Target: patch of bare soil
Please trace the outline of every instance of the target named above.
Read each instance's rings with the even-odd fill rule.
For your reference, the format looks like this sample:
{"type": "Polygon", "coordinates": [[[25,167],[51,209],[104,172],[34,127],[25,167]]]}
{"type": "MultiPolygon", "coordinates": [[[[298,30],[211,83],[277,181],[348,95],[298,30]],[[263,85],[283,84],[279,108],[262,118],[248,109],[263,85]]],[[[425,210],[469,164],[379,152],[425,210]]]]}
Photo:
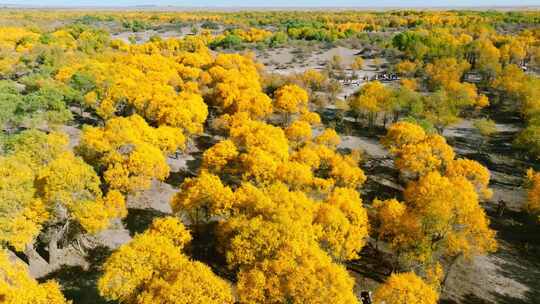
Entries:
{"type": "Polygon", "coordinates": [[[154,181],[151,188],[140,193],[129,195],[127,200],[129,209],[151,209],[165,213],[171,213],[172,211],[169,203],[172,198],[177,191],[174,187],[169,184],[156,181],[154,181]]]}
{"type": "Polygon", "coordinates": [[[365,137],[360,136],[356,136],[342,135],[341,138],[341,142],[338,147],[339,148],[351,149],[351,150],[359,148],[371,158],[384,158],[389,156],[388,152],[384,148],[376,139],[365,137]]]}
{"type": "MultiPolygon", "coordinates": [[[[256,59],[266,66],[267,70],[281,74],[301,73],[309,69],[322,70],[331,59],[336,55],[342,58],[342,67],[345,69],[346,75],[350,76],[351,73],[350,66],[356,57],[360,55],[361,49],[353,49],[342,47],[336,47],[326,50],[322,50],[319,48],[305,50],[300,47],[296,48],[290,47],[260,51],[256,53],[256,59]]],[[[357,72],[358,79],[362,79],[366,75],[372,77],[377,71],[375,64],[374,59],[364,59],[364,66],[362,70],[357,72]]],[[[382,65],[387,61],[383,58],[379,58],[382,65]]]]}
{"type": "Polygon", "coordinates": [[[81,133],[82,131],[74,126],[66,125],[65,125],[61,127],[61,131],[68,135],[69,141],[69,148],[72,149],[79,144],[81,133]]]}
{"type": "Polygon", "coordinates": [[[151,37],[155,36],[159,36],[163,39],[174,38],[180,38],[185,36],[191,33],[191,29],[188,27],[184,27],[179,30],[161,32],[154,30],[148,30],[139,32],[135,32],[127,31],[114,34],[111,35],[112,39],[119,39],[127,43],[130,43],[129,38],[134,36],[137,44],[141,44],[147,42],[151,37]]]}

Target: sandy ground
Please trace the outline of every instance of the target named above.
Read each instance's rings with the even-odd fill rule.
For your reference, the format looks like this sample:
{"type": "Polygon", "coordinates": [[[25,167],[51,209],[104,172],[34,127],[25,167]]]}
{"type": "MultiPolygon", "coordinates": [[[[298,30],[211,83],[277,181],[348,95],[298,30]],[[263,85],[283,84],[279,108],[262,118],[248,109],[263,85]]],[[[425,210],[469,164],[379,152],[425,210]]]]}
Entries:
{"type": "Polygon", "coordinates": [[[74,126],[68,125],[64,125],[66,126],[62,126],[61,131],[68,135],[69,141],[69,147],[72,149],[79,144],[81,133],[82,131],[78,128],[74,126]]]}
{"type": "Polygon", "coordinates": [[[318,69],[324,66],[332,57],[337,55],[341,57],[343,66],[349,67],[357,55],[358,57],[362,49],[352,49],[341,47],[332,48],[328,50],[320,49],[315,49],[307,55],[298,48],[286,47],[285,48],[273,49],[269,49],[261,52],[257,52],[257,59],[266,66],[268,67],[268,70],[280,73],[302,72],[307,68],[318,69]]]}
{"type": "Polygon", "coordinates": [[[346,136],[341,136],[341,142],[338,147],[341,148],[345,148],[353,150],[354,149],[360,149],[369,155],[370,157],[381,158],[387,157],[389,155],[382,145],[380,145],[378,141],[374,139],[365,137],[355,136],[348,136],[344,135],[346,136]]]}
{"type": "MultiPolygon", "coordinates": [[[[336,54],[342,58],[342,66],[348,69],[356,57],[359,56],[362,49],[351,49],[343,47],[335,47],[327,50],[315,48],[313,51],[307,54],[299,48],[289,47],[283,47],[285,48],[271,49],[256,52],[256,56],[257,60],[266,66],[268,71],[276,72],[281,74],[300,73],[308,69],[312,69],[321,70],[336,54]]],[[[364,59],[364,66],[370,69],[374,64],[372,59],[364,59]]]]}
{"type": "Polygon", "coordinates": [[[185,36],[191,33],[191,28],[187,27],[182,27],[180,31],[171,31],[159,32],[155,30],[149,30],[138,32],[122,32],[110,35],[112,39],[119,39],[130,44],[129,37],[134,36],[136,39],[137,44],[141,44],[146,42],[153,36],[159,36],[163,39],[174,38],[180,38],[185,36]]]}
{"type": "MultiPolygon", "coordinates": [[[[295,73],[302,73],[309,69],[312,69],[320,71],[324,69],[327,63],[331,60],[333,56],[338,55],[342,58],[342,64],[345,76],[352,78],[352,72],[350,66],[356,57],[360,56],[361,49],[351,49],[343,47],[335,47],[327,50],[321,49],[315,49],[307,55],[304,50],[299,54],[298,48],[288,47],[283,48],[273,49],[256,52],[256,59],[263,64],[264,64],[267,70],[278,74],[287,75],[295,73]]],[[[358,90],[366,82],[362,80],[367,76],[371,78],[380,71],[376,66],[373,59],[364,59],[364,64],[362,69],[356,72],[355,79],[359,83],[343,84],[343,90],[338,94],[337,98],[345,98],[358,90]]],[[[380,58],[383,65],[387,60],[380,58]]]]}

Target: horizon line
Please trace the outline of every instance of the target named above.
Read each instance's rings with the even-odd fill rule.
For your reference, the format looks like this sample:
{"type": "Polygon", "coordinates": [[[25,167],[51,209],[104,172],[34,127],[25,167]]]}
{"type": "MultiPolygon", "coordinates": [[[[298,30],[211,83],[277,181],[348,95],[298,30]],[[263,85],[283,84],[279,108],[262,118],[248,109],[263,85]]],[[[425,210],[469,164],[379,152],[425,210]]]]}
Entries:
{"type": "Polygon", "coordinates": [[[380,5],[376,6],[368,5],[341,5],[337,6],[327,5],[303,5],[299,6],[291,5],[281,5],[277,6],[267,5],[202,5],[163,5],[149,4],[127,5],[86,5],[82,4],[76,5],[72,5],[68,4],[64,5],[56,5],[22,4],[4,3],[0,2],[0,7],[3,8],[9,7],[32,8],[343,8],[347,9],[362,8],[370,8],[374,9],[381,8],[459,8],[532,8],[540,8],[540,4],[494,5],[415,5],[411,6],[401,5],[380,5]]]}

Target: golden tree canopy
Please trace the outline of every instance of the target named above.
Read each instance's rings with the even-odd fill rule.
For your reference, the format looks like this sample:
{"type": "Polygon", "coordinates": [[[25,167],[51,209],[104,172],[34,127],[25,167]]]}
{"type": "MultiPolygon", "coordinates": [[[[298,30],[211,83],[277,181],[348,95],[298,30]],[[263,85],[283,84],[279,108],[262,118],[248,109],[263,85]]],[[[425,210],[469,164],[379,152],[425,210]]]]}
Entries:
{"type": "Polygon", "coordinates": [[[108,120],[104,127],[85,127],[81,139],[78,150],[86,161],[103,171],[104,179],[112,189],[126,193],[148,189],[153,179],[164,180],[169,174],[169,168],[166,162],[166,155],[174,152],[184,147],[185,138],[180,130],[165,126],[154,128],[148,125],[143,118],[137,115],[127,117],[119,117],[108,120]]]}
{"type": "Polygon", "coordinates": [[[12,261],[7,251],[0,249],[0,300],[6,304],[67,304],[72,302],[66,300],[62,294],[59,284],[55,281],[49,281],[40,284],[30,276],[26,267],[20,261],[12,261]]]}
{"type": "Polygon", "coordinates": [[[117,300],[123,303],[147,304],[152,303],[172,304],[181,303],[217,303],[234,303],[229,284],[213,274],[209,267],[199,262],[192,261],[182,253],[182,247],[192,239],[189,233],[177,219],[169,218],[155,219],[149,229],[121,247],[109,257],[104,266],[104,275],[99,279],[98,286],[101,294],[109,300],[117,300]]]}
{"type": "Polygon", "coordinates": [[[412,272],[407,273],[393,274],[388,278],[386,282],[379,287],[374,294],[374,303],[399,304],[436,304],[439,297],[437,291],[431,286],[425,283],[422,279],[412,272]]]}

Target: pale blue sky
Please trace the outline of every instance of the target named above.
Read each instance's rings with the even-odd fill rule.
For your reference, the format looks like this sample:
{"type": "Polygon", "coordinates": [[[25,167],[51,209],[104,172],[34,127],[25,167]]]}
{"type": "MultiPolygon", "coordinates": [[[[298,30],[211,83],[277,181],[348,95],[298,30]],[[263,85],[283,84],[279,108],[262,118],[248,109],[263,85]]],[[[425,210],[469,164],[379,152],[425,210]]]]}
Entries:
{"type": "Polygon", "coordinates": [[[172,0],[62,0],[0,0],[0,4],[8,4],[38,6],[124,6],[147,5],[151,4],[165,6],[169,5],[180,6],[191,6],[249,7],[283,7],[287,6],[300,7],[308,6],[310,7],[323,6],[374,7],[439,7],[443,6],[447,7],[454,6],[525,6],[530,5],[540,6],[540,0],[440,0],[436,1],[422,0],[377,0],[373,1],[357,0],[257,0],[188,0],[184,1],[172,0]]]}

